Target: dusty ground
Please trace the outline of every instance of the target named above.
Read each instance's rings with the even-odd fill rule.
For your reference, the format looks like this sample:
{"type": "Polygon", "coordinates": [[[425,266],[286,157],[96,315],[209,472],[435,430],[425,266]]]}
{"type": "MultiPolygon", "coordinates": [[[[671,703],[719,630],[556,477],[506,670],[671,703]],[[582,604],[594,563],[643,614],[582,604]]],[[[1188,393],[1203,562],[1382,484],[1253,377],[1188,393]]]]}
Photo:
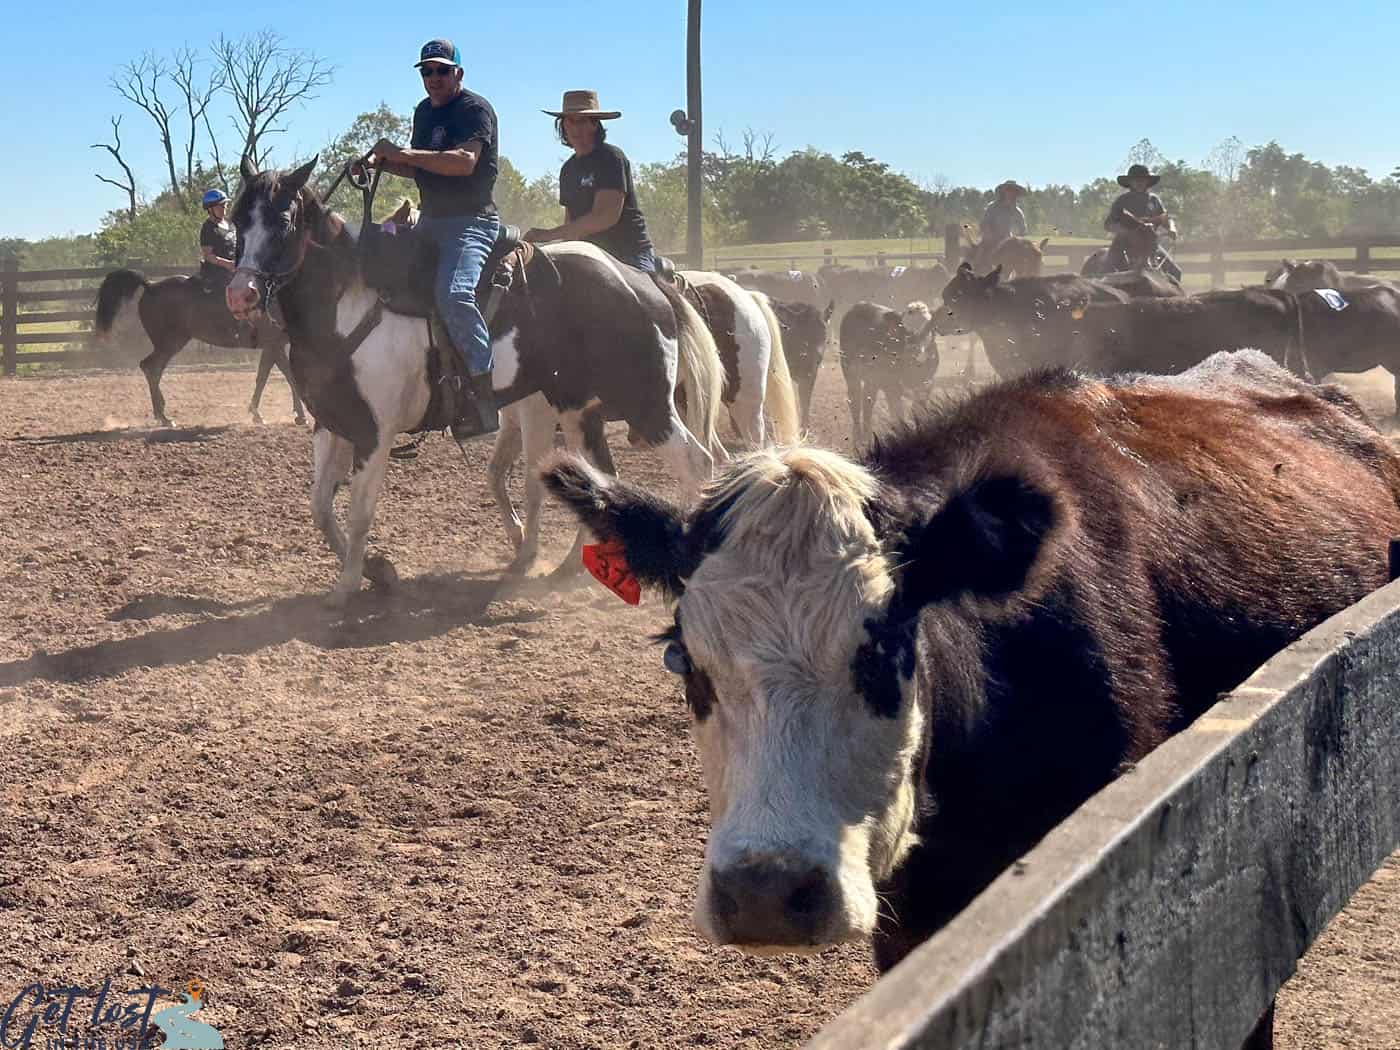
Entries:
{"type": "MultiPolygon", "coordinates": [[[[365,594],[342,619],[319,605],[335,568],[307,514],[309,434],[291,425],[285,385],[274,376],[260,429],[244,422],[251,372],[174,371],[164,386],[180,430],[150,432],[144,385],[136,372],[0,381],[0,1006],[27,984],[182,988],[195,976],[207,985],[201,1018],[220,1028],[229,1047],[758,1047],[795,1046],[859,994],[874,975],[857,947],[809,959],[754,960],[704,944],[686,920],[706,827],[698,771],[675,686],[643,639],[664,620],[655,602],[631,610],[596,588],[502,597],[493,582],[508,553],[481,479],[489,446],[477,442],[465,464],[448,441],[431,440],[417,463],[393,465],[372,543],[393,558],[405,583],[392,599],[365,594]]],[[[1394,857],[1304,962],[1280,1007],[1280,1047],[1400,1047],[1400,865],[1394,857]]],[[[841,449],[850,442],[837,376],[828,371],[819,386],[816,436],[841,449]]],[[[624,474],[670,489],[657,460],[615,445],[624,474]]],[[[557,557],[570,536],[552,508],[546,528],[557,557]]]]}

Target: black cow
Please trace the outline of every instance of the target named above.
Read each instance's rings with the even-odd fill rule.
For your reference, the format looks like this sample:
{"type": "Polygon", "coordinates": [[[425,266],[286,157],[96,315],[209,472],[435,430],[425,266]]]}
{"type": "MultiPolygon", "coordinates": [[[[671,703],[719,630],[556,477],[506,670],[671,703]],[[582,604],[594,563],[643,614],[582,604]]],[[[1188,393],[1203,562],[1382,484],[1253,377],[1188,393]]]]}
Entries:
{"type": "Polygon", "coordinates": [[[852,419],[852,442],[858,447],[871,436],[875,403],[883,392],[887,410],[896,421],[909,418],[904,405],[928,399],[939,362],[933,315],[924,302],[913,302],[899,312],[870,302],[856,303],[841,321],[839,332],[840,361],[852,419]]]}
{"type": "Polygon", "coordinates": [[[811,400],[826,346],[829,323],[835,306],[834,301],[829,301],[824,310],[806,302],[786,302],[770,298],[770,303],[782,329],[782,340],[791,377],[799,398],[802,426],[809,426],[811,400]]]}

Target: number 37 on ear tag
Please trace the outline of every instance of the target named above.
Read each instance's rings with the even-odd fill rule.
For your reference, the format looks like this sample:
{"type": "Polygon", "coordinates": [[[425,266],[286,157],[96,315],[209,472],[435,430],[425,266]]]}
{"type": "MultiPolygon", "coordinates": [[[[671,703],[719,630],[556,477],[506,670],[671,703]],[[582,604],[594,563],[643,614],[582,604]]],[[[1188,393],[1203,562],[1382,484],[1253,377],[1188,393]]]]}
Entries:
{"type": "Polygon", "coordinates": [[[623,546],[620,542],[613,541],[608,543],[585,545],[582,550],[582,560],[584,565],[595,578],[630,606],[640,604],[641,587],[627,563],[623,546]]]}

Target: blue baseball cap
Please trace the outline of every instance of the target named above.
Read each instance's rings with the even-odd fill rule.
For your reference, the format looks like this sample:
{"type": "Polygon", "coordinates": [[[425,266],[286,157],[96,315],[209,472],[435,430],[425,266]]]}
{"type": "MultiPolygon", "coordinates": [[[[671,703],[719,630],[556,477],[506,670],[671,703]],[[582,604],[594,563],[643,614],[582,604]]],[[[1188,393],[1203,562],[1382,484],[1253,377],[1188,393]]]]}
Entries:
{"type": "Polygon", "coordinates": [[[431,63],[461,67],[461,51],[449,40],[440,38],[429,41],[421,48],[419,61],[415,64],[415,68],[431,63]]]}

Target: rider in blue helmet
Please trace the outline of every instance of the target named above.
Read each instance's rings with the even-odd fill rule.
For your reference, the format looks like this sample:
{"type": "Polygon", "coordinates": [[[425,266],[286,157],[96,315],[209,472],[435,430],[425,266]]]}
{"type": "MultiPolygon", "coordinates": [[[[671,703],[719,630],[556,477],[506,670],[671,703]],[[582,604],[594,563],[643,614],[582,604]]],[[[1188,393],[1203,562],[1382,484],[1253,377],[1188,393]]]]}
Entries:
{"type": "Polygon", "coordinates": [[[225,219],[228,197],[222,190],[211,188],[203,194],[202,203],[209,216],[201,227],[199,240],[202,258],[199,276],[207,292],[221,291],[227,284],[235,268],[236,250],[236,240],[234,228],[225,219]]]}

